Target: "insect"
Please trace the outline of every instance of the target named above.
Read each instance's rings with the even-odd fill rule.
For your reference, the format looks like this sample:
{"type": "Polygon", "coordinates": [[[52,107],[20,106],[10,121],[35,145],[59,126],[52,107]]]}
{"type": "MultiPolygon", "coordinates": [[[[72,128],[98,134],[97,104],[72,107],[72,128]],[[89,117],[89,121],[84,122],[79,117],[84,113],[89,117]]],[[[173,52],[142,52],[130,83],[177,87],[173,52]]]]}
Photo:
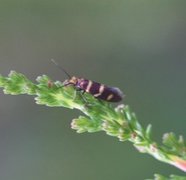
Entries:
{"type": "Polygon", "coordinates": [[[82,91],[82,94],[86,93],[85,92],[90,94],[94,96],[95,98],[103,100],[109,102],[118,102],[122,100],[124,96],[122,92],[119,88],[115,87],[110,87],[103,84],[86,79],[73,76],[72,76],[69,74],[60,66],[52,59],[52,62],[62,70],[69,78],[63,82],[63,85],[66,86],[73,85],[77,90],[78,91],[82,91]]]}

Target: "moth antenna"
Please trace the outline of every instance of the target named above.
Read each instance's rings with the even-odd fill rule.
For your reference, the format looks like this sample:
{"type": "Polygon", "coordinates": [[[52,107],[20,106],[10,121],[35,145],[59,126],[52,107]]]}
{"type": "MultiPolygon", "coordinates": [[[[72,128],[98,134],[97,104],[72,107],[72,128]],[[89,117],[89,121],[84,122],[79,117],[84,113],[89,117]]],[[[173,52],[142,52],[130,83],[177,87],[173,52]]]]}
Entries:
{"type": "Polygon", "coordinates": [[[69,80],[72,76],[68,73],[67,72],[64,68],[63,68],[53,59],[50,60],[62,71],[69,77],[69,80]]]}

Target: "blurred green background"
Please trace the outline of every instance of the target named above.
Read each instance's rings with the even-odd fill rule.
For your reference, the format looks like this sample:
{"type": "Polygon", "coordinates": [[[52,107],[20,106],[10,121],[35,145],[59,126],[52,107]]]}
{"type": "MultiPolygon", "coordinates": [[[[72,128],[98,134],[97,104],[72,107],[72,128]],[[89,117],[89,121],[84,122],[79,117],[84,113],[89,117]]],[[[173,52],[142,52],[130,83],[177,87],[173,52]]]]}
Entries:
{"type": "MultiPolygon", "coordinates": [[[[11,69],[23,73],[29,78],[33,80],[39,75],[46,74],[55,80],[65,80],[66,76],[49,61],[52,57],[71,74],[104,83],[112,86],[116,86],[123,90],[126,95],[124,103],[129,104],[136,113],[140,122],[146,127],[150,122],[153,126],[153,135],[155,140],[161,142],[162,133],[173,131],[178,135],[182,133],[186,138],[186,46],[186,1],[179,0],[151,1],[142,1],[134,0],[128,1],[114,0],[52,0],[0,0],[0,74],[7,75],[11,69]]],[[[16,96],[4,95],[1,88],[0,93],[0,180],[86,180],[118,180],[122,179],[129,180],[135,180],[153,177],[154,172],[166,175],[172,174],[185,175],[181,171],[166,164],[161,163],[149,156],[138,153],[134,147],[128,142],[123,143],[114,138],[101,133],[87,134],[78,134],[70,128],[70,120],[80,115],[79,111],[60,108],[52,108],[35,105],[33,97],[25,96],[16,96]]]]}

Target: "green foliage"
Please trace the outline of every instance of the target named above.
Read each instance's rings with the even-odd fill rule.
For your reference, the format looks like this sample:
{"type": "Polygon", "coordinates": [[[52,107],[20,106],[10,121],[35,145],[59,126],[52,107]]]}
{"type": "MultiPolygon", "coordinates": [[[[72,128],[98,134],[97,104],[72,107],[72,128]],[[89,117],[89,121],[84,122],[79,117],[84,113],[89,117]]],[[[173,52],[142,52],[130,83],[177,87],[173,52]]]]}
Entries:
{"type": "MultiPolygon", "coordinates": [[[[95,98],[91,95],[86,93],[82,96],[73,86],[64,86],[60,81],[53,82],[47,75],[40,76],[36,79],[36,83],[34,83],[29,80],[22,74],[11,71],[8,77],[4,77],[0,75],[0,87],[4,88],[4,93],[14,95],[23,94],[34,95],[37,104],[40,104],[48,106],[57,106],[64,107],[72,109],[77,109],[83,112],[85,115],[72,120],[71,127],[79,133],[88,132],[92,132],[103,131],[107,134],[111,136],[117,137],[121,141],[125,141],[127,140],[133,143],[134,146],[142,153],[147,153],[151,155],[155,158],[163,162],[173,165],[181,170],[186,171],[186,145],[184,141],[182,135],[177,139],[173,133],[166,133],[163,137],[163,145],[159,145],[151,139],[152,126],[148,125],[146,129],[141,126],[134,113],[130,109],[128,105],[121,104],[115,108],[109,103],[99,100],[95,98]]],[[[156,175],[155,179],[161,180],[168,179],[160,175],[156,175]]],[[[175,179],[174,180],[182,178],[177,176],[171,176],[171,180],[175,179]]]]}
{"type": "Polygon", "coordinates": [[[0,87],[3,87],[4,89],[4,93],[7,94],[16,95],[21,94],[25,94],[34,95],[35,93],[36,86],[22,74],[18,73],[14,72],[16,71],[11,71],[8,78],[1,76],[0,77],[0,87]]]}
{"type": "MultiPolygon", "coordinates": [[[[179,154],[179,156],[184,157],[182,158],[186,159],[186,143],[184,141],[183,136],[179,136],[178,140],[173,132],[164,134],[163,139],[163,143],[165,146],[167,151],[176,155],[179,154]]],[[[163,146],[162,148],[164,148],[163,146]]]]}

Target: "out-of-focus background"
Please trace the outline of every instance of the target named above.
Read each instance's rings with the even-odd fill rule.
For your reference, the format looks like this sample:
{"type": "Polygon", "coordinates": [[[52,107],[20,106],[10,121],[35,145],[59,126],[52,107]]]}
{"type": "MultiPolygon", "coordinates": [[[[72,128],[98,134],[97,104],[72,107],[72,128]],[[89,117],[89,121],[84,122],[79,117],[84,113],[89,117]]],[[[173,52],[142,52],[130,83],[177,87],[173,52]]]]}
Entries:
{"type": "MultiPolygon", "coordinates": [[[[55,80],[65,80],[66,76],[49,61],[52,57],[71,74],[104,83],[112,86],[116,86],[123,90],[126,95],[124,103],[129,104],[136,113],[142,125],[146,127],[149,123],[153,125],[153,136],[156,141],[161,142],[162,133],[174,131],[177,135],[181,134],[186,137],[186,14],[186,2],[173,0],[157,1],[85,0],[29,0],[1,0],[0,5],[0,74],[7,76],[10,70],[15,70],[24,74],[33,81],[39,75],[46,74],[55,80]]],[[[84,180],[106,180],[120,179],[131,180],[150,178],[155,173],[160,173],[164,175],[174,174],[183,175],[184,173],[166,164],[161,163],[149,156],[138,153],[134,147],[128,142],[120,142],[115,138],[108,136],[103,133],[83,134],[78,134],[70,128],[70,120],[78,116],[80,112],[63,108],[52,108],[36,105],[32,96],[16,96],[4,95],[1,88],[0,93],[0,180],[7,180],[84,180]]]]}

